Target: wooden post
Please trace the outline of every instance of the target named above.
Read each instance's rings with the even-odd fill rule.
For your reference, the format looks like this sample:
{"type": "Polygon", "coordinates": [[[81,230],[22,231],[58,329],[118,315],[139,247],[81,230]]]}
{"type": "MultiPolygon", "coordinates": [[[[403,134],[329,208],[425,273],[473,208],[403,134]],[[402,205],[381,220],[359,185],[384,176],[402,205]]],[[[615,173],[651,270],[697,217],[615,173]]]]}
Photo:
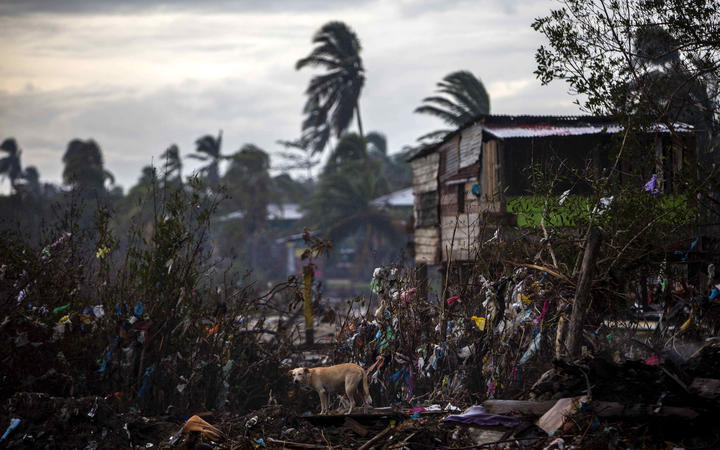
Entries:
{"type": "Polygon", "coordinates": [[[417,292],[417,299],[427,299],[428,289],[428,269],[426,263],[419,263],[416,268],[417,292]]]}
{"type": "Polygon", "coordinates": [[[576,358],[579,353],[583,330],[585,313],[587,308],[587,299],[590,289],[592,278],[592,273],[599,248],[601,239],[601,232],[595,227],[591,227],[584,251],[582,264],[572,309],[569,327],[568,338],[568,357],[572,359],[576,358]]]}
{"type": "Polygon", "coordinates": [[[314,272],[312,264],[309,264],[303,267],[303,287],[304,307],[305,323],[306,345],[312,345],[314,342],[313,318],[312,311],[312,288],[314,276],[314,272]]]}

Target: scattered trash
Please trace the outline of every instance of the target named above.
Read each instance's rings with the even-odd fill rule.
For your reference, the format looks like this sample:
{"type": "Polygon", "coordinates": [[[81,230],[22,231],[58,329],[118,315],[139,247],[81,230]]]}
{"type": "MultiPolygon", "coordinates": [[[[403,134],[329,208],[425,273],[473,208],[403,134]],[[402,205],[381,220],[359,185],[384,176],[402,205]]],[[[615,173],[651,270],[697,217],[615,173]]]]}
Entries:
{"type": "Polygon", "coordinates": [[[21,419],[17,418],[14,418],[10,420],[10,424],[6,430],[0,438],[0,442],[3,442],[19,425],[21,423],[21,419]]]}
{"type": "Polygon", "coordinates": [[[658,194],[660,191],[656,188],[656,184],[658,176],[658,174],[652,174],[651,178],[644,186],[644,190],[649,192],[653,194],[658,194]]]}
{"type": "Polygon", "coordinates": [[[482,426],[503,426],[513,428],[523,423],[522,419],[517,417],[507,416],[488,413],[483,406],[476,405],[467,409],[461,414],[447,416],[443,421],[454,422],[458,422],[466,424],[472,424],[482,426]]]}
{"type": "Polygon", "coordinates": [[[577,396],[579,397],[568,398],[564,398],[557,401],[553,407],[549,410],[537,421],[537,425],[545,431],[548,435],[552,436],[557,430],[561,428],[565,421],[574,413],[580,409],[581,404],[587,401],[587,397],[583,396],[577,396]]]}

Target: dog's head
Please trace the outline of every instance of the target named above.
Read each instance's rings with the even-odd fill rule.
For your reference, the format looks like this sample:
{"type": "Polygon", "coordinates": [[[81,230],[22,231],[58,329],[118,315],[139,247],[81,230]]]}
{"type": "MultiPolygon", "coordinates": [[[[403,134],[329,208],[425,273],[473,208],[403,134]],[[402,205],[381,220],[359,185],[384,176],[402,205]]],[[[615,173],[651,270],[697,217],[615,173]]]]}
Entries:
{"type": "Polygon", "coordinates": [[[298,384],[306,381],[306,378],[309,373],[309,369],[305,368],[295,368],[290,371],[290,373],[293,383],[298,384]]]}

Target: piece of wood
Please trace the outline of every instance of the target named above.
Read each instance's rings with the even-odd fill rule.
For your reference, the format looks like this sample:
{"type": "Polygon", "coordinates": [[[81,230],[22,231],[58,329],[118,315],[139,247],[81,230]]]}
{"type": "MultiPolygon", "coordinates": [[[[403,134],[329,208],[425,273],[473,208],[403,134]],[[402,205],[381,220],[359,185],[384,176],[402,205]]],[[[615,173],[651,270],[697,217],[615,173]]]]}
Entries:
{"type": "Polygon", "coordinates": [[[567,327],[567,321],[564,316],[561,316],[558,322],[556,333],[555,344],[555,359],[562,359],[565,355],[565,346],[567,327]]]}
{"type": "Polygon", "coordinates": [[[584,321],[592,279],[592,275],[600,245],[601,239],[601,233],[599,229],[595,227],[591,227],[589,233],[584,252],[580,275],[576,290],[575,297],[572,308],[568,333],[568,358],[573,359],[578,357],[583,336],[584,321]]]}
{"type": "Polygon", "coordinates": [[[360,423],[349,417],[345,418],[344,426],[350,429],[359,435],[363,437],[367,436],[368,432],[367,428],[361,425],[360,423]]]}
{"type": "Polygon", "coordinates": [[[269,443],[278,444],[284,447],[310,448],[327,448],[327,445],[322,445],[310,444],[300,443],[289,441],[280,440],[269,437],[265,439],[269,443]]]}
{"type": "Polygon", "coordinates": [[[361,446],[358,450],[366,450],[370,448],[377,442],[383,438],[386,435],[397,427],[394,425],[390,425],[371,439],[361,446]]]}
{"type": "Polygon", "coordinates": [[[544,414],[555,405],[556,401],[551,400],[547,401],[534,401],[512,400],[487,400],[481,404],[489,413],[503,415],[513,413],[517,413],[525,415],[540,416],[544,414]]]}
{"type": "Polygon", "coordinates": [[[415,271],[417,286],[417,298],[422,299],[428,299],[428,269],[427,264],[423,262],[423,263],[416,264],[416,273],[415,271]]]}

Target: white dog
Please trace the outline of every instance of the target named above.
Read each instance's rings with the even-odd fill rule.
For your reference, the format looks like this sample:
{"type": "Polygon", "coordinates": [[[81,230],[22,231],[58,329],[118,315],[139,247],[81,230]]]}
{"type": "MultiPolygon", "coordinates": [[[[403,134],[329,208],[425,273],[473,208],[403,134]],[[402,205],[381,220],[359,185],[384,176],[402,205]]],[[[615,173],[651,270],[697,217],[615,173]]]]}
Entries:
{"type": "Polygon", "coordinates": [[[346,394],[350,402],[350,407],[347,413],[350,414],[355,404],[355,394],[361,382],[363,385],[364,401],[369,405],[373,404],[368,388],[366,372],[358,365],[351,363],[345,363],[329,367],[307,368],[296,368],[291,371],[291,375],[294,383],[304,383],[315,389],[318,393],[321,403],[321,414],[328,414],[328,399],[330,393],[346,394]]]}

